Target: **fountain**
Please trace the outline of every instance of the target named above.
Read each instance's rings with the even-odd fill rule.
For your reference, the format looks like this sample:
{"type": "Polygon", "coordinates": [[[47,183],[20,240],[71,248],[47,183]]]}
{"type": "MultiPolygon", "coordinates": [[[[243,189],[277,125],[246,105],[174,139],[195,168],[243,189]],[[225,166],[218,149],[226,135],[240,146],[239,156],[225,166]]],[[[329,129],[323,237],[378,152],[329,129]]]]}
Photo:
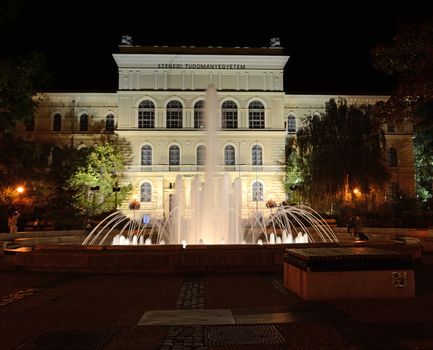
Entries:
{"type": "MultiPolygon", "coordinates": [[[[254,243],[281,244],[327,242],[335,242],[339,239],[318,213],[306,206],[281,206],[268,216],[250,215],[246,222],[238,221],[234,230],[221,236],[221,240],[214,244],[239,244],[254,243]]],[[[163,245],[167,243],[172,244],[181,244],[185,246],[189,244],[212,244],[212,241],[205,241],[210,236],[200,235],[201,223],[197,215],[190,218],[185,218],[180,215],[173,215],[177,213],[182,214],[182,210],[177,206],[166,220],[155,220],[149,225],[144,225],[140,221],[129,217],[120,211],[114,212],[101,221],[84,240],[83,245],[145,245],[158,244],[163,245]]],[[[235,217],[234,213],[228,212],[229,221],[235,217]]],[[[222,225],[215,225],[216,229],[222,225]]],[[[219,230],[215,230],[217,235],[219,230]]]]}
{"type": "Polygon", "coordinates": [[[206,92],[205,114],[207,141],[204,183],[198,174],[192,179],[190,198],[190,206],[187,206],[182,175],[176,177],[173,209],[165,220],[155,219],[150,223],[143,224],[142,218],[136,219],[135,208],[131,218],[119,211],[111,214],[96,226],[84,241],[82,245],[148,245],[152,243],[161,244],[182,244],[185,248],[186,244],[223,244],[266,243],[270,244],[283,243],[304,243],[320,241],[327,242],[338,241],[337,237],[319,214],[311,209],[303,206],[279,206],[273,212],[271,207],[269,213],[261,213],[255,212],[246,219],[241,216],[242,202],[242,190],[241,179],[237,178],[232,182],[229,175],[217,172],[218,163],[216,157],[216,135],[218,115],[217,97],[215,88],[211,85],[206,92]]]}
{"type": "Polygon", "coordinates": [[[236,179],[232,184],[230,177],[227,173],[222,175],[216,172],[218,164],[216,157],[217,152],[216,147],[217,143],[216,138],[217,123],[218,117],[217,113],[218,109],[216,91],[211,85],[206,92],[205,115],[206,134],[207,138],[204,178],[203,184],[199,175],[195,176],[192,182],[190,195],[191,203],[190,208],[186,208],[182,176],[178,175],[176,180],[175,207],[173,214],[172,237],[176,243],[185,240],[191,243],[202,242],[208,244],[217,244],[222,242],[233,243],[241,243],[241,195],[242,191],[240,179],[236,179]]]}

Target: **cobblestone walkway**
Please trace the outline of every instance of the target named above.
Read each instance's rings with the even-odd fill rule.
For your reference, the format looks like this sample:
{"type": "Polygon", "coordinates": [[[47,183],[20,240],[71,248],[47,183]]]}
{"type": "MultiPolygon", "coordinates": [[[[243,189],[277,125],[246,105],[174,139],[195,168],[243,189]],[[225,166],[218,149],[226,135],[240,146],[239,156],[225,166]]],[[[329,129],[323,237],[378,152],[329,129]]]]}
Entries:
{"type": "MultiPolygon", "coordinates": [[[[193,350],[204,350],[208,349],[205,343],[206,336],[204,326],[196,325],[194,326],[171,326],[165,339],[160,349],[163,350],[193,350]]],[[[204,294],[205,294],[204,285],[202,278],[198,276],[187,276],[181,289],[177,300],[175,309],[204,309],[205,305],[204,294]]]]}

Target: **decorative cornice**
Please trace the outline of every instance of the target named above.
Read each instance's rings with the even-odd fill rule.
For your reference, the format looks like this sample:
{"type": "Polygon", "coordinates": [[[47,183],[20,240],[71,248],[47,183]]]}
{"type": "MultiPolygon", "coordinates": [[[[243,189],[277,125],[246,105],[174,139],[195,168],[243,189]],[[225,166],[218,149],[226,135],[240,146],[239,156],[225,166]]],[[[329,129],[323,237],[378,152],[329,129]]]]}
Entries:
{"type": "MultiPolygon", "coordinates": [[[[185,55],[163,54],[112,54],[119,68],[134,69],[140,68],[157,70],[160,69],[182,69],[186,70],[190,69],[194,69],[194,65],[203,65],[204,67],[212,65],[216,66],[215,70],[233,69],[252,70],[283,70],[290,56],[274,56],[252,55],[185,55]]],[[[206,70],[206,68],[197,68],[200,70],[206,70]]]]}

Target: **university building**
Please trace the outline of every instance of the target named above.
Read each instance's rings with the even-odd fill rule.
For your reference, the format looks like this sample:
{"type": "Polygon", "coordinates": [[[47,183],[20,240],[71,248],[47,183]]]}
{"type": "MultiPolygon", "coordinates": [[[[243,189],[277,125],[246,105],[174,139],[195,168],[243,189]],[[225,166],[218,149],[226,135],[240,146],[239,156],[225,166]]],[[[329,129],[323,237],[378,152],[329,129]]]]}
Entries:
{"type": "MultiPolygon", "coordinates": [[[[229,173],[233,181],[238,176],[242,183],[242,211],[244,215],[259,208],[264,208],[268,199],[280,202],[285,199],[283,183],[285,177],[284,156],[286,137],[295,135],[307,115],[322,112],[329,98],[343,97],[351,104],[373,104],[380,100],[386,100],[387,96],[294,95],[283,92],[283,71],[289,59],[278,46],[258,48],[184,47],[152,47],[121,45],[113,56],[118,66],[118,91],[111,93],[42,93],[38,112],[33,123],[26,130],[28,138],[50,140],[60,147],[73,143],[77,148],[97,142],[101,133],[115,133],[129,142],[132,152],[132,162],[127,168],[127,178],[133,187],[130,199],[140,200],[141,209],[155,217],[161,217],[168,214],[177,176],[182,175],[187,194],[194,175],[202,174],[206,149],[206,129],[204,123],[204,100],[207,87],[211,84],[217,89],[218,110],[216,155],[219,171],[229,173]]],[[[415,194],[414,165],[411,128],[396,129],[389,125],[384,125],[387,141],[387,162],[391,175],[389,195],[401,188],[411,195],[415,194]]]]}

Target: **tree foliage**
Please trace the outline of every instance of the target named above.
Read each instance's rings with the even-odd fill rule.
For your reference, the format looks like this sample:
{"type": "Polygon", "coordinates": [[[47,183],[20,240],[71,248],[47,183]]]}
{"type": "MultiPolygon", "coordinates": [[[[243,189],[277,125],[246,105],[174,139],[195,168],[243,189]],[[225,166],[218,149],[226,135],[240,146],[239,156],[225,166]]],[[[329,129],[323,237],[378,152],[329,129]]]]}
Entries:
{"type": "Polygon", "coordinates": [[[14,131],[17,121],[30,121],[36,110],[38,101],[35,97],[48,80],[45,68],[44,56],[36,50],[32,43],[33,37],[24,34],[19,25],[23,18],[24,2],[20,0],[3,0],[0,4],[0,139],[0,206],[4,208],[12,206],[18,206],[22,209],[31,210],[32,207],[45,204],[52,200],[52,192],[46,181],[47,175],[47,162],[50,146],[31,142],[18,137],[14,131]],[[16,195],[16,188],[20,184],[26,189],[21,195],[16,195]],[[42,187],[46,189],[41,192],[42,187]]]}
{"type": "Polygon", "coordinates": [[[296,138],[292,137],[287,140],[286,147],[286,175],[284,183],[285,192],[287,193],[290,201],[292,202],[296,202],[295,193],[299,193],[297,189],[305,189],[307,185],[305,180],[310,178],[309,167],[305,163],[307,159],[300,156],[296,138]]]}
{"type": "Polygon", "coordinates": [[[33,118],[38,105],[37,93],[40,92],[43,85],[44,75],[44,59],[42,54],[36,52],[18,53],[16,52],[10,56],[0,58],[0,129],[4,132],[9,132],[14,129],[17,121],[27,122],[33,118]]]}
{"type": "Polygon", "coordinates": [[[388,175],[383,158],[385,147],[385,139],[380,122],[373,117],[370,106],[348,106],[346,101],[342,99],[337,100],[331,99],[326,105],[325,112],[319,115],[318,114],[307,116],[306,125],[297,132],[297,155],[296,165],[300,170],[303,178],[301,190],[310,203],[317,206],[327,201],[344,200],[350,200],[355,188],[359,189],[363,195],[378,201],[384,188],[388,175]]]}
{"type": "Polygon", "coordinates": [[[390,98],[383,106],[381,113],[387,113],[389,118],[403,119],[407,117],[417,117],[417,108],[425,103],[433,100],[433,52],[433,18],[428,18],[421,21],[402,24],[391,42],[386,44],[379,45],[372,49],[372,56],[375,67],[385,74],[393,76],[396,80],[396,86],[390,98]]]}
{"type": "Polygon", "coordinates": [[[33,43],[30,42],[30,35],[24,36],[19,27],[19,23],[22,18],[25,4],[20,0],[5,0],[1,2],[0,11],[0,43],[1,47],[0,56],[0,137],[5,133],[13,131],[17,121],[22,121],[26,122],[32,118],[37,108],[38,101],[35,97],[46,85],[50,79],[46,69],[44,55],[34,47],[33,43]]]}
{"type": "Polygon", "coordinates": [[[113,188],[119,186],[121,191],[117,193],[117,203],[119,204],[124,199],[131,189],[131,185],[122,185],[124,178],[123,172],[125,168],[125,157],[118,144],[110,143],[98,144],[87,149],[84,156],[82,165],[77,168],[67,181],[66,189],[73,193],[72,197],[74,206],[89,213],[97,214],[113,210],[115,206],[115,193],[113,193],[113,188]],[[99,191],[93,191],[90,189],[99,186],[99,191]]]}
{"type": "Polygon", "coordinates": [[[417,194],[419,199],[425,202],[432,199],[433,191],[433,110],[433,101],[425,104],[419,108],[419,121],[415,129],[414,147],[415,153],[415,166],[416,172],[417,194]]]}
{"type": "Polygon", "coordinates": [[[433,157],[432,153],[433,141],[433,47],[433,18],[432,17],[413,23],[405,23],[400,27],[391,43],[378,46],[372,50],[373,61],[376,67],[381,71],[396,78],[396,85],[389,100],[377,111],[398,122],[410,118],[414,126],[415,165],[416,171],[417,192],[419,199],[426,200],[431,198],[432,192],[433,168],[433,157]]]}
{"type": "Polygon", "coordinates": [[[44,206],[53,201],[55,194],[55,190],[49,184],[49,177],[48,160],[51,146],[48,144],[39,144],[28,141],[9,133],[5,133],[0,139],[0,206],[5,208],[12,207],[19,207],[22,212],[31,212],[33,207],[44,206]],[[25,190],[23,194],[17,195],[16,190],[17,186],[22,186],[25,190]]]}

